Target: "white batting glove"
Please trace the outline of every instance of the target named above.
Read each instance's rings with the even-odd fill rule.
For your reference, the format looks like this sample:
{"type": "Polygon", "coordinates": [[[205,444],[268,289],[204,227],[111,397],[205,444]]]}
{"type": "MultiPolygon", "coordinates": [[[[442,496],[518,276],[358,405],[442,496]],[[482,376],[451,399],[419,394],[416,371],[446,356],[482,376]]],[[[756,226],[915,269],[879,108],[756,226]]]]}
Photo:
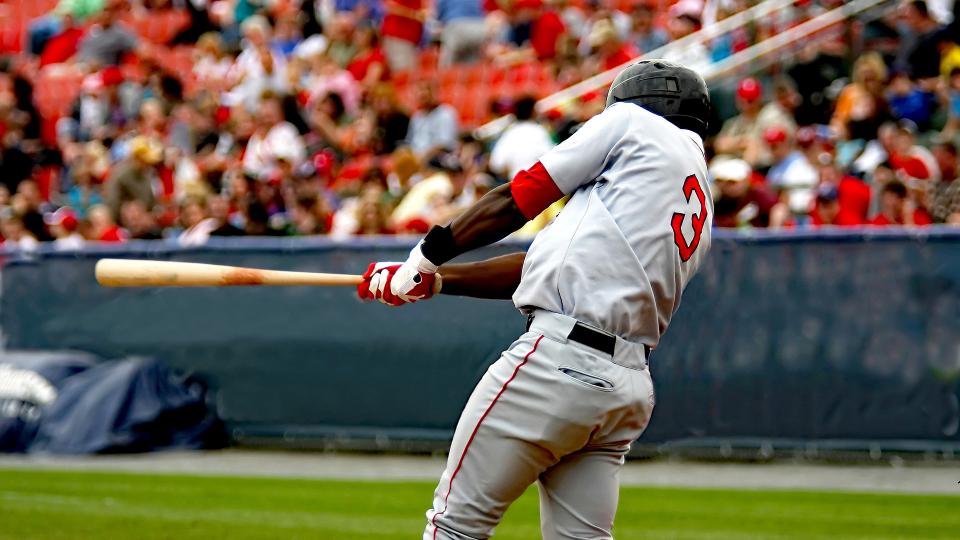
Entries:
{"type": "Polygon", "coordinates": [[[432,292],[434,281],[438,268],[423,255],[421,249],[422,241],[412,249],[408,258],[392,276],[389,283],[391,292],[394,296],[407,302],[415,301],[431,294],[424,295],[424,290],[432,292]]]}

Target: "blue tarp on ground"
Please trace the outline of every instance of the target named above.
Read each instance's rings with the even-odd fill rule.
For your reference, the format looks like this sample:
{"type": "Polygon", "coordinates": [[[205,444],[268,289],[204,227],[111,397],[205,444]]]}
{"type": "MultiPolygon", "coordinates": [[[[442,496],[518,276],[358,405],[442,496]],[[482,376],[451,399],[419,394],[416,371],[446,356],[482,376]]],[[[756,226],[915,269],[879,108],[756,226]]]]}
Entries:
{"type": "MultiPolygon", "coordinates": [[[[294,446],[306,438],[372,439],[386,446],[399,437],[443,442],[450,434],[470,391],[491,361],[523,330],[524,320],[509,303],[445,297],[397,309],[359,303],[349,287],[106,289],[95,285],[92,268],[98,258],[112,256],[193,261],[294,270],[360,273],[370,260],[403,260],[413,238],[363,239],[342,244],[323,239],[303,239],[228,239],[200,248],[182,249],[162,243],[137,243],[70,254],[46,253],[8,263],[3,269],[0,323],[10,348],[76,348],[107,357],[150,354],[201,378],[216,390],[218,410],[235,438],[262,436],[294,446]]],[[[861,448],[881,447],[960,451],[960,232],[943,229],[765,234],[718,232],[707,264],[690,285],[666,337],[651,359],[659,403],[643,442],[671,445],[689,444],[861,448]]],[[[503,244],[479,252],[475,258],[524,249],[524,244],[503,244]]]]}
{"type": "Polygon", "coordinates": [[[222,425],[207,405],[205,387],[198,382],[178,376],[160,361],[140,358],[102,362],[89,354],[64,352],[2,352],[0,356],[0,452],[19,452],[65,454],[140,452],[163,449],[189,449],[214,447],[224,444],[222,425]]]}

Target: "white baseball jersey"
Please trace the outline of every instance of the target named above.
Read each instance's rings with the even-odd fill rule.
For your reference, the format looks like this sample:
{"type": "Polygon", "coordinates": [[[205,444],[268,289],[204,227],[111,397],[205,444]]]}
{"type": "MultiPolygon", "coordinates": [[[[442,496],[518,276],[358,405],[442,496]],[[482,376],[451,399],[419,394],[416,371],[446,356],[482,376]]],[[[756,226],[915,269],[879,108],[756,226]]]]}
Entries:
{"type": "Polygon", "coordinates": [[[537,308],[566,315],[631,341],[655,347],[679,304],[682,291],[702,262],[710,246],[713,206],[708,188],[703,143],[697,134],[677,127],[663,118],[631,103],[616,103],[584,124],[574,135],[541,157],[540,161],[562,193],[572,195],[568,203],[551,224],[537,235],[525,258],[521,281],[513,297],[515,305],[525,312],[537,308]]]}

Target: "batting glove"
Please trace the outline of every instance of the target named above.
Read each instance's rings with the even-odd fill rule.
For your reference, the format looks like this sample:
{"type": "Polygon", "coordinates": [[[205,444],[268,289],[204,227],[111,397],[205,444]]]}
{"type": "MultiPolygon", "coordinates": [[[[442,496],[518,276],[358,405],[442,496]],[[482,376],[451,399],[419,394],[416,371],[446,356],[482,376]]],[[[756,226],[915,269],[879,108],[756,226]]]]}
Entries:
{"type": "Polygon", "coordinates": [[[358,296],[363,300],[367,301],[375,299],[387,305],[398,306],[424,299],[428,299],[439,292],[442,282],[439,274],[423,274],[412,288],[403,293],[394,293],[393,286],[403,265],[396,262],[378,262],[370,264],[367,270],[363,275],[363,280],[358,286],[358,296]]]}
{"type": "Polygon", "coordinates": [[[409,295],[416,295],[423,291],[431,291],[433,277],[437,274],[438,267],[426,258],[421,251],[422,240],[412,249],[408,258],[395,273],[390,284],[392,294],[399,297],[409,295]],[[428,279],[431,283],[427,284],[428,279]]]}

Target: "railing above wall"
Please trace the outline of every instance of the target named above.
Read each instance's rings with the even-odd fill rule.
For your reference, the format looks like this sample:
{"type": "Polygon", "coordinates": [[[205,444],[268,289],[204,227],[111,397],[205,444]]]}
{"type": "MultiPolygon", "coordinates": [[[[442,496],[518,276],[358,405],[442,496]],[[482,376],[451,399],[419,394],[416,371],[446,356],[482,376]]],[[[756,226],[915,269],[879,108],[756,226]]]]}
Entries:
{"type": "Polygon", "coordinates": [[[757,64],[758,60],[764,59],[769,55],[785,49],[803,40],[814,37],[838,23],[861,14],[896,2],[889,0],[853,0],[775,35],[731,56],[714,63],[706,70],[702,74],[708,83],[749,66],[754,70],[759,69],[764,64],[757,64]]]}
{"type": "Polygon", "coordinates": [[[572,99],[610,85],[621,70],[639,60],[661,58],[673,51],[680,50],[695,44],[704,43],[750,24],[752,24],[776,11],[791,7],[795,0],[767,0],[711,25],[705,26],[700,30],[647,52],[636,58],[591,77],[540,100],[537,104],[538,111],[545,112],[572,99]]]}
{"type": "MultiPolygon", "coordinates": [[[[775,35],[729,57],[712,64],[701,73],[708,84],[712,83],[738,70],[748,69],[752,73],[767,65],[757,60],[762,60],[797,43],[801,40],[820,37],[825,29],[841,21],[864,14],[879,15],[883,8],[897,4],[896,0],[853,0],[775,35]]],[[[779,10],[787,9],[794,4],[794,0],[767,0],[712,25],[707,25],[698,31],[582,81],[543,98],[537,102],[537,110],[542,113],[563,105],[586,94],[609,86],[623,68],[640,60],[660,58],[694,44],[704,43],[760,20],[779,10]]],[[[481,140],[495,137],[512,121],[512,117],[508,115],[493,120],[478,128],[475,133],[481,140]]]]}

